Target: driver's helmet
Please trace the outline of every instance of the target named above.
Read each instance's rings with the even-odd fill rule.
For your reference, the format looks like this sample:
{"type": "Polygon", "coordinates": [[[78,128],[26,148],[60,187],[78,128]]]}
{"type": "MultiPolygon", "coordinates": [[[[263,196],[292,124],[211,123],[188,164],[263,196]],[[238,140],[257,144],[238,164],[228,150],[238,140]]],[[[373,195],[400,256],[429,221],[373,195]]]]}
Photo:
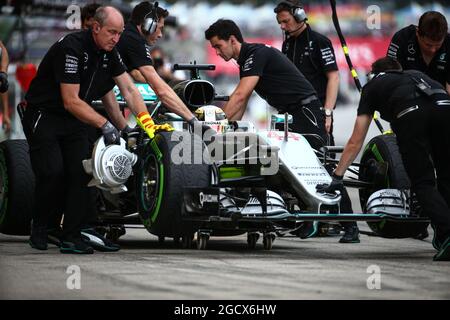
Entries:
{"type": "Polygon", "coordinates": [[[196,117],[201,121],[211,122],[214,121],[219,121],[226,120],[226,116],[222,109],[216,106],[212,105],[206,105],[208,106],[203,106],[198,108],[195,112],[196,117]]]}
{"type": "Polygon", "coordinates": [[[195,116],[201,121],[203,122],[214,130],[219,133],[225,131],[228,125],[228,120],[226,119],[226,115],[221,108],[213,105],[208,105],[197,108],[195,112],[195,116]]]}

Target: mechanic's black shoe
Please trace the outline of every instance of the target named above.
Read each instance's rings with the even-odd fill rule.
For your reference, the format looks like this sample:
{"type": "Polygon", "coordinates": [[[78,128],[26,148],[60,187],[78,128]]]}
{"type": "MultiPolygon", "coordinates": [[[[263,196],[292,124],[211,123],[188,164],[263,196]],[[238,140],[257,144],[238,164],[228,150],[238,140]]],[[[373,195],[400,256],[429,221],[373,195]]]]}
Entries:
{"type": "Polygon", "coordinates": [[[314,236],[318,233],[318,222],[316,221],[313,222],[309,221],[308,222],[304,222],[300,228],[293,232],[293,233],[302,239],[305,239],[310,238],[314,236]]]}
{"type": "Polygon", "coordinates": [[[61,253],[80,254],[92,254],[94,253],[94,249],[92,247],[82,240],[81,235],[80,237],[70,238],[66,239],[61,242],[60,251],[61,253]]]}
{"type": "Polygon", "coordinates": [[[359,230],[357,226],[350,226],[345,228],[344,229],[345,232],[343,236],[339,241],[341,243],[360,243],[359,234],[359,230]]]}
{"type": "Polygon", "coordinates": [[[46,227],[32,227],[31,236],[30,234],[29,242],[30,246],[35,249],[42,250],[46,250],[48,249],[47,242],[47,231],[46,227]]]}
{"type": "Polygon", "coordinates": [[[111,240],[107,239],[100,234],[93,228],[90,228],[86,229],[82,229],[81,233],[83,240],[93,247],[95,250],[105,252],[113,252],[118,251],[120,250],[120,246],[112,242],[111,240]]]}
{"type": "Polygon", "coordinates": [[[433,257],[433,261],[450,261],[450,237],[448,237],[443,243],[438,253],[433,257]]]}
{"type": "Polygon", "coordinates": [[[58,227],[58,228],[47,229],[47,239],[48,243],[50,243],[59,247],[61,246],[62,233],[62,229],[58,227]]]}
{"type": "Polygon", "coordinates": [[[341,232],[344,229],[339,225],[331,225],[328,231],[328,236],[339,236],[341,232]]]}
{"type": "Polygon", "coordinates": [[[419,240],[423,240],[426,239],[429,235],[428,231],[426,230],[428,229],[425,229],[422,231],[417,235],[412,238],[419,240]]]}
{"type": "Polygon", "coordinates": [[[413,239],[422,240],[427,239],[430,234],[428,232],[428,223],[427,225],[419,234],[414,237],[413,238],[413,239]]]}
{"type": "Polygon", "coordinates": [[[434,231],[433,240],[432,239],[432,244],[435,249],[439,251],[446,238],[441,232],[440,233],[432,223],[431,226],[434,231]]]}

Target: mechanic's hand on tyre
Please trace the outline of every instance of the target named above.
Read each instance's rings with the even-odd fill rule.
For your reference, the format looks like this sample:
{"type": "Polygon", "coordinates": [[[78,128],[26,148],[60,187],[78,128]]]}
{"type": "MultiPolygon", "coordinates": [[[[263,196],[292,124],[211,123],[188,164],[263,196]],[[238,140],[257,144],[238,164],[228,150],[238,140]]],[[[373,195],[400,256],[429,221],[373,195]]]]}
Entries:
{"type": "Polygon", "coordinates": [[[7,91],[9,86],[8,81],[8,77],[6,73],[4,72],[0,72],[0,93],[3,93],[7,91]]]}
{"type": "Polygon", "coordinates": [[[106,122],[101,128],[103,135],[105,143],[105,145],[118,144],[120,144],[120,134],[118,130],[108,121],[106,121],[106,122]]]}
{"type": "Polygon", "coordinates": [[[136,126],[132,128],[130,126],[126,125],[123,129],[120,130],[121,137],[127,140],[129,136],[136,135],[139,133],[139,126],[136,126]]]}
{"type": "Polygon", "coordinates": [[[339,176],[334,173],[332,175],[332,182],[329,184],[319,184],[316,186],[316,190],[321,193],[333,193],[336,191],[342,191],[344,187],[343,184],[343,176],[339,176]]]}
{"type": "Polygon", "coordinates": [[[208,130],[210,130],[214,131],[211,127],[201,122],[194,116],[193,118],[188,121],[188,123],[191,129],[194,134],[198,134],[201,132],[202,138],[208,130]],[[201,126],[201,131],[199,129],[201,126]]]}
{"type": "Polygon", "coordinates": [[[154,123],[148,112],[141,112],[137,117],[137,122],[140,127],[146,132],[148,136],[152,139],[154,138],[156,132],[163,131],[168,131],[166,132],[174,131],[174,128],[170,125],[169,124],[157,125],[154,123]]]}

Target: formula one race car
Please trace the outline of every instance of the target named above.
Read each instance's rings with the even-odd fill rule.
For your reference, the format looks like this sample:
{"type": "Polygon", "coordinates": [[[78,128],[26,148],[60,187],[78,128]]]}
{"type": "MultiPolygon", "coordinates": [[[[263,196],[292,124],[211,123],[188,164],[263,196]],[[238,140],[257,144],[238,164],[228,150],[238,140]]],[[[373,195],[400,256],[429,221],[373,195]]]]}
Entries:
{"type": "MultiPolygon", "coordinates": [[[[271,130],[257,131],[250,121],[228,121],[221,109],[211,104],[218,100],[227,100],[225,96],[217,96],[213,84],[199,78],[199,70],[213,70],[215,65],[175,65],[177,69],[191,70],[191,79],[175,84],[173,89],[198,117],[202,125],[192,128],[178,116],[165,110],[148,85],[138,85],[155,122],[169,122],[177,131],[158,133],[152,141],[141,131],[129,135],[118,145],[105,146],[102,137],[96,142],[91,158],[82,162],[86,172],[93,177],[89,185],[99,188],[98,222],[97,229],[109,238],[115,240],[125,233],[125,226],[142,225],[162,242],[168,236],[189,249],[195,237],[198,249],[204,249],[210,236],[233,236],[247,233],[248,248],[254,248],[262,233],[264,249],[271,249],[275,237],[297,229],[306,221],[367,221],[371,229],[380,236],[390,238],[415,236],[422,231],[428,220],[420,216],[420,210],[409,190],[409,181],[403,167],[394,135],[384,135],[373,138],[366,147],[360,164],[354,164],[352,171],[358,178],[344,180],[347,186],[359,188],[362,214],[339,213],[340,193],[329,194],[316,192],[316,184],[331,183],[331,178],[326,168],[336,162],[327,155],[343,150],[338,147],[324,147],[319,150],[313,150],[308,142],[319,137],[289,132],[288,127],[292,119],[288,114],[271,116],[271,130]],[[283,127],[282,131],[274,129],[277,124],[283,127]]],[[[29,234],[34,184],[26,140],[11,140],[0,143],[0,233],[24,235],[29,234]]],[[[117,93],[119,104],[126,104],[117,93]]]]}

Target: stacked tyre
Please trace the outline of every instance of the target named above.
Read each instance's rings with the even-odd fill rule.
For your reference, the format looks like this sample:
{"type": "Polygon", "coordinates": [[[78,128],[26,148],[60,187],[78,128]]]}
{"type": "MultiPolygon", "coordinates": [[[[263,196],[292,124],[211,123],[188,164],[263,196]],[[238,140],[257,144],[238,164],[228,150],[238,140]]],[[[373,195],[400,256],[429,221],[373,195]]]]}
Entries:
{"type": "Polygon", "coordinates": [[[30,227],[32,208],[34,200],[34,191],[35,181],[29,156],[29,149],[26,140],[7,140],[0,143],[0,232],[5,234],[14,235],[28,235],[30,232],[30,227]]]}

